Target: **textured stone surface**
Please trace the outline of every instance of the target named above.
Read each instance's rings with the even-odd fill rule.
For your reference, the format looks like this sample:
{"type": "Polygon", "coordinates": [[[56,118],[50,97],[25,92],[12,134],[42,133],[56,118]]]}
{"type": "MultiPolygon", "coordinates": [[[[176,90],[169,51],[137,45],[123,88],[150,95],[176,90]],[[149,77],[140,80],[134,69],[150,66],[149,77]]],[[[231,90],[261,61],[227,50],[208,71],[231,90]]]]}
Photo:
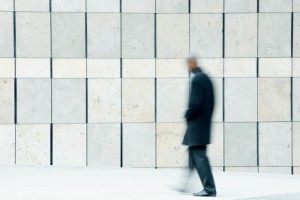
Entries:
{"type": "Polygon", "coordinates": [[[86,59],[53,59],[53,78],[85,78],[86,76],[86,59]]]}
{"type": "Polygon", "coordinates": [[[17,82],[17,115],[18,123],[51,123],[51,79],[19,79],[17,82]]]}
{"type": "Polygon", "coordinates": [[[296,12],[300,12],[300,0],[293,0],[293,11],[296,12]]]}
{"type": "MultiPolygon", "coordinates": [[[[1,37],[0,44],[1,48],[0,49],[0,57],[13,57],[14,55],[14,40],[13,17],[13,13],[11,12],[0,12],[0,33],[1,37]]],[[[0,8],[2,5],[1,3],[0,8]]]]}
{"type": "Polygon", "coordinates": [[[121,70],[123,70],[122,74],[124,78],[151,78],[155,77],[155,59],[123,59],[123,66],[122,64],[123,69],[121,70]]]}
{"type": "Polygon", "coordinates": [[[50,124],[41,124],[39,125],[35,124],[21,125],[17,124],[16,127],[16,164],[25,165],[50,165],[50,124]]]}
{"type": "Polygon", "coordinates": [[[121,122],[121,79],[89,79],[88,85],[88,89],[89,93],[88,94],[88,105],[89,123],[113,122],[121,122]]]}
{"type": "Polygon", "coordinates": [[[257,173],[258,171],[258,167],[227,167],[226,166],[225,171],[232,172],[244,172],[257,173]]]}
{"type": "Polygon", "coordinates": [[[157,151],[157,167],[181,167],[188,166],[188,154],[185,146],[181,145],[185,131],[186,128],[184,123],[158,123],[157,126],[157,147],[156,145],[157,151]]]}
{"type": "Polygon", "coordinates": [[[172,77],[176,78],[181,77],[188,77],[188,69],[186,65],[185,60],[181,59],[156,59],[156,77],[159,78],[168,78],[172,77]]]}
{"type": "Polygon", "coordinates": [[[259,78],[258,81],[258,121],[289,121],[291,116],[290,93],[291,89],[290,80],[289,78],[259,78]]]}
{"type": "Polygon", "coordinates": [[[222,14],[191,14],[190,17],[190,51],[199,53],[200,57],[222,57],[222,14]]]}
{"type": "Polygon", "coordinates": [[[15,164],[15,125],[11,124],[9,125],[0,125],[0,165],[10,165],[15,164]]]}
{"type": "Polygon", "coordinates": [[[260,166],[282,166],[280,167],[286,166],[290,166],[292,158],[291,129],[291,122],[275,122],[273,123],[259,123],[259,162],[260,166]]]}
{"type": "Polygon", "coordinates": [[[43,12],[49,12],[49,0],[32,0],[28,1],[20,0],[15,0],[15,11],[22,11],[43,12]]]}
{"type": "Polygon", "coordinates": [[[260,12],[292,12],[293,2],[293,0],[260,0],[259,4],[260,2],[259,8],[260,12]]]}
{"type": "Polygon", "coordinates": [[[0,78],[14,78],[15,76],[15,59],[13,58],[0,58],[0,78]]]}
{"type": "Polygon", "coordinates": [[[200,65],[201,69],[211,77],[223,77],[223,70],[224,72],[223,65],[223,59],[221,58],[217,58],[215,59],[201,59],[199,63],[200,63],[200,65]]]}
{"type": "Polygon", "coordinates": [[[226,78],[225,81],[225,122],[257,122],[257,78],[226,78]]]}
{"type": "Polygon", "coordinates": [[[165,79],[161,78],[163,79],[157,79],[157,121],[160,122],[183,122],[184,120],[184,113],[187,107],[188,93],[189,83],[187,78],[173,78],[165,79]]]}
{"type": "Polygon", "coordinates": [[[154,79],[123,79],[122,84],[122,122],[153,122],[154,120],[154,97],[154,79]]]}
{"type": "Polygon", "coordinates": [[[87,59],[87,77],[90,78],[119,78],[120,76],[120,59],[87,59]]]}
{"type": "Polygon", "coordinates": [[[257,15],[258,14],[254,13],[246,14],[226,14],[225,21],[225,57],[257,57],[257,15]]]}
{"type": "Polygon", "coordinates": [[[292,62],[291,58],[260,58],[259,61],[259,76],[262,77],[291,77],[292,75],[292,62]]]}
{"type": "Polygon", "coordinates": [[[225,8],[224,8],[226,13],[236,12],[240,13],[244,12],[248,13],[249,12],[257,12],[257,0],[225,0],[225,8]]]}
{"type": "Polygon", "coordinates": [[[50,78],[50,59],[44,58],[36,59],[38,58],[17,58],[16,61],[16,77],[19,78],[50,78]]]}
{"type": "Polygon", "coordinates": [[[87,0],[87,11],[90,12],[120,12],[120,1],[118,0],[87,0]]]}
{"type": "Polygon", "coordinates": [[[153,58],[154,56],[154,14],[123,14],[122,17],[122,58],[153,58]]]}
{"type": "Polygon", "coordinates": [[[294,122],[293,125],[293,137],[292,135],[293,139],[293,166],[300,166],[300,122],[294,122]]]}
{"type": "MultiPolygon", "coordinates": [[[[293,16],[294,23],[293,28],[293,57],[300,57],[300,13],[294,13],[293,16]]],[[[299,5],[299,11],[297,12],[300,12],[300,2],[299,5]]]]}
{"type": "Polygon", "coordinates": [[[222,78],[212,78],[213,85],[214,91],[215,102],[214,106],[214,110],[212,120],[214,122],[222,122],[223,120],[223,85],[222,78]]]}
{"type": "Polygon", "coordinates": [[[123,163],[124,167],[155,167],[155,141],[156,137],[155,132],[155,123],[124,123],[123,126],[123,163]]]}
{"type": "Polygon", "coordinates": [[[288,13],[259,13],[259,26],[258,31],[259,37],[258,53],[259,57],[291,57],[291,15],[288,13]]]}
{"type": "Polygon", "coordinates": [[[122,0],[122,12],[129,13],[154,13],[155,11],[155,0],[142,0],[144,1],[136,0],[122,0]]]}
{"type": "Polygon", "coordinates": [[[86,123],[86,87],[84,79],[52,79],[52,117],[53,123],[86,123]]]}
{"type": "Polygon", "coordinates": [[[62,166],[86,166],[86,124],[54,124],[53,127],[53,165],[62,166]]]}
{"type": "Polygon", "coordinates": [[[300,58],[293,58],[293,64],[291,65],[293,65],[292,69],[293,75],[293,77],[300,77],[300,58]]]}
{"type": "Polygon", "coordinates": [[[211,166],[215,166],[214,167],[218,166],[222,167],[224,164],[224,145],[223,147],[224,141],[223,137],[224,133],[223,128],[223,123],[212,123],[211,143],[208,147],[208,151],[207,152],[211,166]]]}
{"type": "Polygon", "coordinates": [[[14,80],[12,79],[0,79],[0,119],[0,123],[14,123],[14,80]]]}
{"type": "Polygon", "coordinates": [[[183,58],[189,51],[189,14],[158,14],[157,17],[157,58],[183,58]]]}
{"type": "Polygon", "coordinates": [[[88,16],[88,58],[119,58],[120,56],[120,14],[114,13],[89,13],[88,16]]]}
{"type": "MultiPolygon", "coordinates": [[[[84,13],[52,13],[52,54],[54,58],[81,58],[85,57],[85,17],[84,13]]],[[[62,0],[57,0],[55,1],[59,2],[62,0]]]]}
{"type": "Polygon", "coordinates": [[[259,167],[259,173],[265,173],[280,174],[291,174],[291,167],[259,167]]]}
{"type": "Polygon", "coordinates": [[[189,7],[189,2],[185,0],[157,0],[156,3],[156,12],[159,13],[188,13],[189,7]]]}
{"type": "Polygon", "coordinates": [[[51,47],[50,46],[50,13],[38,13],[20,12],[16,12],[16,29],[17,33],[16,42],[16,49],[17,57],[50,57],[51,52],[50,51],[51,47]]]}
{"type": "Polygon", "coordinates": [[[293,81],[293,120],[296,121],[300,121],[300,78],[294,78],[293,81]]]}
{"type": "Polygon", "coordinates": [[[120,124],[114,124],[107,123],[103,124],[88,124],[88,131],[87,135],[88,141],[88,166],[107,167],[120,167],[120,154],[121,150],[120,148],[121,144],[120,137],[120,124]]]}
{"type": "Polygon", "coordinates": [[[257,131],[256,123],[225,123],[225,165],[228,166],[239,166],[237,167],[246,166],[244,167],[251,166],[257,166],[257,131]]]}
{"type": "Polygon", "coordinates": [[[0,11],[13,11],[14,9],[14,0],[1,0],[0,9],[0,11]]]}
{"type": "Polygon", "coordinates": [[[257,69],[257,62],[256,58],[228,58],[224,59],[224,76],[227,77],[256,77],[257,73],[256,71],[257,69]]]}
{"type": "Polygon", "coordinates": [[[85,8],[86,0],[52,0],[52,11],[55,12],[85,12],[85,8]]]}
{"type": "Polygon", "coordinates": [[[194,13],[222,13],[223,11],[223,0],[191,0],[191,12],[194,13]]]}

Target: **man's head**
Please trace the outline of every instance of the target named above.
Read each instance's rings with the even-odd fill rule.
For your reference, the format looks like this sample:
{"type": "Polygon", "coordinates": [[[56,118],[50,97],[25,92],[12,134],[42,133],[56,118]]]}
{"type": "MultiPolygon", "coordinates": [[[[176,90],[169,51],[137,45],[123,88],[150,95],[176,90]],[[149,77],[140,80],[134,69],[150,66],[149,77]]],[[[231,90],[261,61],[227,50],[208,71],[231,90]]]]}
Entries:
{"type": "Polygon", "coordinates": [[[188,65],[188,70],[191,72],[195,70],[198,66],[197,62],[198,56],[195,54],[190,54],[186,57],[187,67],[188,65]]]}

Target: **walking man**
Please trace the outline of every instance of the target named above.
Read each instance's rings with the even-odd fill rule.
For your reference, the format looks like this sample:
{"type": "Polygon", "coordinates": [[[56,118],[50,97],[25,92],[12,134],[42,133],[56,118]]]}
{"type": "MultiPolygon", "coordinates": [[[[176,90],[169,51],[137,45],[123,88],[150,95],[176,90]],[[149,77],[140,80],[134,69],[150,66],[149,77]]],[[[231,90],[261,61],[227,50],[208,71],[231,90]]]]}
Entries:
{"type": "Polygon", "coordinates": [[[194,76],[191,82],[191,90],[189,100],[188,108],[186,112],[185,116],[187,123],[187,129],[184,137],[183,144],[188,146],[189,156],[189,162],[190,172],[195,168],[200,178],[201,182],[203,186],[203,190],[192,195],[197,196],[216,196],[216,189],[211,169],[208,158],[206,154],[207,145],[210,143],[211,125],[211,121],[214,105],[214,97],[213,86],[211,81],[209,77],[201,70],[197,64],[197,56],[191,55],[187,59],[187,63],[189,71],[194,74],[194,76]]]}

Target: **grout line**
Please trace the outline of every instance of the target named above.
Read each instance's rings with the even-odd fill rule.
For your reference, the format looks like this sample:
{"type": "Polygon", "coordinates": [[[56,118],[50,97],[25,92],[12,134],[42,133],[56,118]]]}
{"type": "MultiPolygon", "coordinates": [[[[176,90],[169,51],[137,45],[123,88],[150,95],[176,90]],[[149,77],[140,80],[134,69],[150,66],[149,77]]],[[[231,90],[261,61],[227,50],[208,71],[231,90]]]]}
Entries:
{"type": "Polygon", "coordinates": [[[122,169],[123,165],[123,124],[121,121],[120,132],[120,166],[122,169]]]}
{"type": "Polygon", "coordinates": [[[52,10],[52,0],[49,0],[49,11],[51,14],[52,10]]]}
{"type": "Polygon", "coordinates": [[[157,56],[157,15],[155,12],[154,17],[154,57],[156,60],[157,56]]]}
{"type": "Polygon", "coordinates": [[[223,24],[222,37],[222,58],[225,58],[225,13],[222,14],[223,20],[222,19],[223,24]]]}
{"type": "Polygon", "coordinates": [[[257,142],[257,167],[259,167],[259,122],[256,123],[256,128],[257,142]]]}
{"type": "Polygon", "coordinates": [[[293,59],[293,44],[294,42],[293,43],[294,39],[294,32],[293,34],[294,30],[294,14],[292,11],[291,16],[291,56],[293,59]]]}
{"type": "Polygon", "coordinates": [[[260,4],[259,0],[257,0],[257,13],[261,12],[260,11],[260,4]]]}
{"type": "Polygon", "coordinates": [[[50,165],[53,165],[53,123],[50,123],[50,165]]]}
{"type": "Polygon", "coordinates": [[[191,13],[191,0],[188,0],[188,13],[191,13]]]}
{"type": "MultiPolygon", "coordinates": [[[[154,109],[155,119],[155,167],[157,170],[157,78],[154,78],[155,83],[154,81],[155,86],[154,89],[155,90],[154,93],[154,101],[155,105],[154,107],[155,111],[154,109]]],[[[155,63],[155,68],[156,66],[156,61],[155,63]]]]}
{"type": "Polygon", "coordinates": [[[88,85],[87,68],[88,50],[88,24],[87,7],[87,0],[85,0],[85,64],[86,70],[85,68],[86,78],[86,166],[88,166],[88,113],[89,115],[88,108],[88,85]]]}
{"type": "Polygon", "coordinates": [[[256,70],[256,78],[260,77],[259,76],[259,58],[257,57],[256,70]]]}
{"type": "Polygon", "coordinates": [[[290,88],[291,86],[290,91],[290,96],[291,100],[290,98],[291,107],[290,105],[291,109],[290,112],[291,110],[291,122],[293,122],[293,77],[291,77],[290,82],[291,85],[290,88]]]}
{"type": "Polygon", "coordinates": [[[122,0],[120,0],[120,13],[122,13],[122,0]]]}

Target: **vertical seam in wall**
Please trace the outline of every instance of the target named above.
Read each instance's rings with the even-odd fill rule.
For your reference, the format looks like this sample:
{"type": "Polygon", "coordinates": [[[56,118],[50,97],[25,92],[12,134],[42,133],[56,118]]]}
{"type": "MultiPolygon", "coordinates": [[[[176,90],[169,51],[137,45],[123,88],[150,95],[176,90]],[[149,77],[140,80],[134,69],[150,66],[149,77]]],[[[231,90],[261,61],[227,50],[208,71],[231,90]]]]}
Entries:
{"type": "Polygon", "coordinates": [[[223,131],[223,171],[225,171],[225,149],[226,151],[225,146],[225,79],[223,76],[222,81],[222,113],[223,111],[222,115],[223,131]]]}
{"type": "Polygon", "coordinates": [[[259,0],[257,0],[257,13],[261,12],[260,11],[260,4],[259,0]]]}
{"type": "Polygon", "coordinates": [[[257,120],[256,126],[256,130],[257,140],[257,145],[256,143],[257,147],[257,161],[258,173],[259,171],[259,123],[257,120]]]}
{"type": "Polygon", "coordinates": [[[88,83],[87,68],[88,50],[88,25],[87,7],[87,0],[85,0],[85,62],[86,84],[86,166],[88,166],[88,83]]]}
{"type": "Polygon", "coordinates": [[[122,0],[120,0],[120,83],[121,83],[120,87],[120,91],[121,95],[120,94],[121,102],[121,106],[120,104],[121,110],[120,109],[121,114],[120,133],[120,166],[122,169],[123,165],[123,110],[122,103],[123,105],[122,99],[123,91],[123,66],[122,49],[122,0]]]}
{"type": "Polygon", "coordinates": [[[51,123],[50,126],[50,165],[53,165],[53,123],[51,123]]]}
{"type": "Polygon", "coordinates": [[[290,88],[291,92],[290,92],[291,94],[290,96],[291,100],[290,98],[291,103],[290,101],[291,105],[291,174],[293,174],[293,164],[294,166],[293,157],[294,154],[293,149],[293,137],[294,133],[293,126],[293,119],[294,121],[293,116],[293,77],[291,77],[291,90],[290,88]]]}
{"type": "MultiPolygon", "coordinates": [[[[157,44],[156,46],[157,38],[157,15],[158,14],[154,13],[154,57],[156,60],[157,56],[157,44]]],[[[155,74],[156,76],[156,73],[155,74]]]]}
{"type": "Polygon", "coordinates": [[[156,63],[157,55],[157,1],[155,0],[155,5],[154,22],[154,52],[155,66],[154,87],[154,124],[155,128],[154,132],[155,136],[155,145],[154,154],[155,158],[154,165],[156,170],[157,168],[157,79],[156,74],[157,72],[156,67],[157,61],[156,63]]]}
{"type": "Polygon", "coordinates": [[[291,16],[291,59],[293,56],[293,47],[294,33],[293,35],[294,30],[293,32],[294,26],[294,14],[292,11],[291,16]]]}
{"type": "Polygon", "coordinates": [[[257,53],[256,51],[257,57],[256,69],[256,73],[257,89],[256,87],[257,93],[256,99],[257,101],[257,105],[256,122],[257,120],[256,125],[256,144],[257,162],[257,172],[259,173],[260,170],[259,165],[260,165],[259,160],[259,125],[258,112],[259,112],[258,108],[258,104],[259,98],[258,99],[259,93],[259,0],[257,0],[257,43],[256,41],[257,47],[257,53]]]}
{"type": "Polygon", "coordinates": [[[223,20],[223,24],[222,37],[222,58],[225,58],[225,13],[222,14],[223,19],[222,22],[223,20]]]}
{"type": "Polygon", "coordinates": [[[188,13],[191,13],[191,0],[188,0],[188,13]]]}
{"type": "Polygon", "coordinates": [[[16,67],[16,19],[15,4],[15,0],[13,2],[13,34],[14,52],[14,67],[15,71],[14,78],[14,115],[15,133],[15,139],[14,158],[14,163],[17,164],[17,150],[16,152],[17,144],[17,84],[16,67]]]}
{"type": "Polygon", "coordinates": [[[53,165],[53,118],[53,112],[52,99],[52,95],[53,75],[53,55],[52,50],[53,52],[52,43],[52,0],[49,0],[49,5],[50,23],[50,97],[51,109],[50,113],[51,117],[50,121],[50,165],[53,165]]]}

